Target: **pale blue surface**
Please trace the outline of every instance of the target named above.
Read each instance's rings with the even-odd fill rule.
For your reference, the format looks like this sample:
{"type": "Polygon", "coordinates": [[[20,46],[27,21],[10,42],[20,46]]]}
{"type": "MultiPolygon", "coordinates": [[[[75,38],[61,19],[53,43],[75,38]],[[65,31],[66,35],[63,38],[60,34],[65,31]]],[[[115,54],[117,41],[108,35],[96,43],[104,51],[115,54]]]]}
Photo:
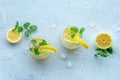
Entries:
{"type": "Polygon", "coordinates": [[[120,80],[120,48],[120,43],[119,45],[120,38],[117,36],[120,36],[120,4],[120,0],[0,0],[0,80],[120,80]],[[70,25],[75,25],[79,27],[83,26],[86,28],[86,32],[84,35],[84,40],[90,44],[90,48],[87,50],[82,47],[80,47],[80,49],[71,52],[63,48],[60,43],[59,38],[60,34],[63,30],[66,27],[70,25]],[[41,61],[36,61],[30,54],[28,50],[28,44],[31,38],[37,36],[44,36],[48,38],[54,46],[56,46],[58,50],[56,54],[52,54],[48,59],[41,61]],[[33,24],[35,24],[39,26],[39,30],[31,35],[31,37],[27,39],[23,37],[23,38],[19,44],[13,45],[10,44],[6,41],[5,36],[7,29],[13,26],[18,19],[22,25],[23,23],[24,22],[29,21],[33,24]],[[114,48],[114,54],[113,54],[106,58],[103,58],[99,57],[97,58],[93,55],[96,53],[94,49],[95,47],[94,42],[95,34],[100,32],[103,31],[110,33],[113,36],[114,40],[113,46],[114,48]],[[63,55],[64,53],[67,57],[65,60],[61,59],[61,55],[63,55]]]}

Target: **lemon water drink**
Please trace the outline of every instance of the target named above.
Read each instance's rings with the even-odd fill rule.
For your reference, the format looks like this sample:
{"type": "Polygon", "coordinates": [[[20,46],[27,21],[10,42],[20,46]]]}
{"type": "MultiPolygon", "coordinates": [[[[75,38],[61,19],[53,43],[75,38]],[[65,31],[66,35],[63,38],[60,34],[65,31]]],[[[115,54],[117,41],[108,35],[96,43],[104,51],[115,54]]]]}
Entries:
{"type": "Polygon", "coordinates": [[[67,27],[64,31],[61,36],[61,42],[64,47],[71,50],[76,49],[79,47],[81,46],[79,45],[85,46],[83,47],[88,48],[89,47],[87,43],[82,40],[82,35],[85,29],[83,28],[80,29],[74,26],[71,26],[67,27]]]}
{"type": "Polygon", "coordinates": [[[38,38],[33,38],[30,42],[30,50],[35,58],[37,59],[41,59],[39,60],[47,58],[49,56],[50,56],[51,53],[55,53],[56,52],[56,48],[50,45],[50,42],[49,44],[48,40],[45,39],[40,37],[36,37],[38,38]]]}

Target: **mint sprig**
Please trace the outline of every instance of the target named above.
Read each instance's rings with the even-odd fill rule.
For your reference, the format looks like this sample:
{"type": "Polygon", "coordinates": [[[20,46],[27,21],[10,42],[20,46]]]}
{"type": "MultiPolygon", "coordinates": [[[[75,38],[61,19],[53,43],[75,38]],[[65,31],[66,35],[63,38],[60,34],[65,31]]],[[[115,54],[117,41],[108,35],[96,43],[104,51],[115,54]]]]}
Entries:
{"type": "Polygon", "coordinates": [[[19,22],[17,21],[16,20],[16,24],[12,31],[16,31],[16,29],[19,33],[23,31],[23,27],[21,26],[19,26],[19,22]]]}
{"type": "MultiPolygon", "coordinates": [[[[34,53],[36,56],[40,55],[40,53],[38,49],[39,49],[39,47],[43,45],[47,45],[48,44],[46,40],[44,39],[40,42],[38,44],[36,40],[32,39],[31,42],[35,47],[34,49],[34,53]]],[[[30,48],[31,53],[32,52],[32,48],[30,48]]]]}
{"type": "Polygon", "coordinates": [[[31,33],[37,30],[37,26],[35,25],[31,25],[29,24],[31,23],[27,22],[26,23],[25,22],[23,26],[26,30],[25,33],[24,33],[26,37],[29,37],[31,33]]]}
{"type": "Polygon", "coordinates": [[[85,28],[83,27],[80,29],[75,26],[71,28],[71,33],[72,31],[71,38],[74,38],[76,34],[77,32],[78,34],[78,31],[81,38],[85,30],[85,28]]]}
{"type": "Polygon", "coordinates": [[[82,27],[79,32],[80,36],[81,38],[83,34],[83,32],[86,30],[84,29],[86,28],[82,27]]]}
{"type": "Polygon", "coordinates": [[[75,26],[71,28],[71,31],[75,33],[77,33],[79,31],[77,27],[75,26]]]}
{"type": "Polygon", "coordinates": [[[25,28],[26,30],[24,33],[25,36],[28,37],[29,37],[31,33],[37,30],[37,26],[35,25],[30,25],[30,22],[26,22],[22,25],[24,26],[20,26],[18,21],[17,21],[15,26],[13,30],[11,31],[13,31],[17,30],[20,34],[21,31],[22,33],[25,28]]]}
{"type": "Polygon", "coordinates": [[[113,49],[114,48],[110,47],[106,49],[97,48],[94,50],[99,51],[99,52],[94,55],[97,56],[98,56],[98,55],[102,57],[106,57],[109,56],[108,53],[112,54],[113,53],[113,49]]]}

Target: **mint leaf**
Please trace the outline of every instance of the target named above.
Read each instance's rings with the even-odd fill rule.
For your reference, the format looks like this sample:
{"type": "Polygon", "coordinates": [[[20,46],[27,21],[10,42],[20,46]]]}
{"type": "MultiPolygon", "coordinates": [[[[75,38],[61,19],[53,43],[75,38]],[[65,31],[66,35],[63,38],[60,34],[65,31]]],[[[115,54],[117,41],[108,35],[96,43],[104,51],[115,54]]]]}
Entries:
{"type": "Polygon", "coordinates": [[[17,20],[16,23],[15,28],[11,31],[15,31],[19,26],[19,22],[17,20]]]}
{"type": "Polygon", "coordinates": [[[32,52],[32,48],[30,48],[31,53],[32,52]]]}
{"type": "Polygon", "coordinates": [[[36,45],[37,41],[33,39],[32,38],[31,42],[35,47],[36,45]]]}
{"type": "Polygon", "coordinates": [[[31,25],[30,27],[30,31],[34,31],[37,30],[37,26],[35,25],[31,25]]]}
{"type": "Polygon", "coordinates": [[[27,22],[25,23],[24,23],[23,27],[27,29],[30,25],[30,24],[31,23],[27,22]]]}
{"type": "Polygon", "coordinates": [[[107,57],[108,55],[106,51],[104,50],[100,51],[99,53],[95,54],[95,56],[100,55],[102,57],[107,57]]]}
{"type": "Polygon", "coordinates": [[[85,28],[83,27],[81,28],[79,33],[82,38],[83,33],[85,30],[85,28]]]}
{"type": "Polygon", "coordinates": [[[19,33],[23,31],[23,27],[18,27],[18,31],[19,33]]]}
{"type": "Polygon", "coordinates": [[[27,31],[24,33],[26,37],[29,37],[30,35],[30,31],[27,31]]]}
{"type": "Polygon", "coordinates": [[[111,55],[113,52],[113,48],[111,47],[107,49],[107,53],[108,51],[111,55]]]}
{"type": "Polygon", "coordinates": [[[94,49],[97,51],[102,51],[104,49],[98,48],[94,49]]]}
{"type": "Polygon", "coordinates": [[[72,34],[71,37],[74,38],[75,36],[75,34],[72,34]]]}
{"type": "Polygon", "coordinates": [[[19,22],[17,21],[15,26],[16,30],[19,26],[19,22]]]}
{"type": "Polygon", "coordinates": [[[108,55],[106,51],[103,51],[99,54],[103,57],[107,57],[108,55]]]}
{"type": "Polygon", "coordinates": [[[40,44],[39,43],[40,47],[42,45],[47,45],[47,42],[44,38],[40,44]]]}
{"type": "Polygon", "coordinates": [[[41,53],[38,52],[38,48],[36,47],[35,46],[34,51],[35,55],[39,55],[41,53]]]}
{"type": "Polygon", "coordinates": [[[78,28],[74,26],[74,27],[71,28],[71,31],[75,33],[79,32],[78,31],[78,28]]]}

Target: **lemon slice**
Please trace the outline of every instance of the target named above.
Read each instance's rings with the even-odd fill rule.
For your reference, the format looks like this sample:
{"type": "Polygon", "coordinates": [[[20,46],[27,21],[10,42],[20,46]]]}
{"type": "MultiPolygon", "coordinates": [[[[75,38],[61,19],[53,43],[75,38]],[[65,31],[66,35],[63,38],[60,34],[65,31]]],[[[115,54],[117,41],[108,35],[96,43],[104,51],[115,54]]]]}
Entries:
{"type": "Polygon", "coordinates": [[[88,44],[82,40],[79,36],[75,36],[73,39],[86,48],[89,48],[88,44]]]}
{"type": "Polygon", "coordinates": [[[20,41],[22,36],[22,34],[17,31],[18,30],[12,31],[14,29],[9,29],[6,34],[6,39],[11,43],[16,43],[20,41]]]}
{"type": "Polygon", "coordinates": [[[106,33],[101,33],[97,35],[95,42],[98,47],[102,49],[106,49],[110,47],[112,43],[112,39],[110,34],[106,33]]]}
{"type": "Polygon", "coordinates": [[[44,45],[39,47],[39,51],[45,50],[46,51],[56,52],[56,48],[52,46],[48,45],[44,45]]]}

